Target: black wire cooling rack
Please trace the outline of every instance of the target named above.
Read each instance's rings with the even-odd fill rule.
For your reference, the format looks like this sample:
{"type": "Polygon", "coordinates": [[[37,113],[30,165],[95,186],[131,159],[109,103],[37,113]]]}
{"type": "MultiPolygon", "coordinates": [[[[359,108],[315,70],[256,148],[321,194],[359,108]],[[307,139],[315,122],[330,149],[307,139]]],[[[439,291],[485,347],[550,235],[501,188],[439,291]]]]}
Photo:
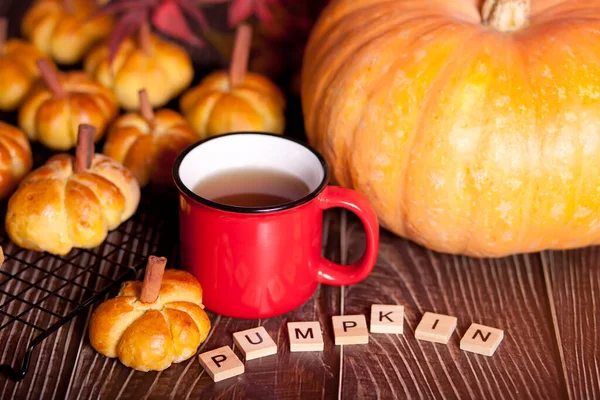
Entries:
{"type": "MultiPolygon", "coordinates": [[[[108,293],[117,289],[123,281],[136,277],[136,273],[145,267],[146,258],[153,253],[172,257],[177,237],[177,199],[175,193],[145,193],[135,215],[110,234],[103,244],[93,249],[75,249],[64,257],[21,249],[10,241],[3,228],[0,232],[0,243],[5,253],[5,261],[0,269],[0,372],[18,382],[27,375],[36,347],[43,341],[93,303],[106,297],[108,293]]],[[[6,203],[0,208],[1,216],[5,215],[6,203]]]]}

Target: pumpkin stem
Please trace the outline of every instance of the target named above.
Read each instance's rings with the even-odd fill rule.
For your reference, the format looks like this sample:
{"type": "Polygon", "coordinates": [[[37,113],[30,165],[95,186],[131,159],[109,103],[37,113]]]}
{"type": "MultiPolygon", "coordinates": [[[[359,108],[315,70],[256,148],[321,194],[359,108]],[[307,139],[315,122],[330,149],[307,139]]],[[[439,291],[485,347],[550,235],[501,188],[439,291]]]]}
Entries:
{"type": "Polygon", "coordinates": [[[247,72],[249,54],[251,45],[252,33],[252,28],[247,24],[241,24],[238,28],[236,32],[235,42],[229,70],[230,85],[231,89],[241,83],[244,79],[247,72]]]}
{"type": "Polygon", "coordinates": [[[84,172],[91,167],[92,160],[94,152],[94,143],[95,129],[93,126],[86,124],[80,124],[78,128],[78,134],[74,169],[75,173],[80,173],[84,172]]]}
{"type": "Polygon", "coordinates": [[[4,48],[6,43],[7,37],[7,32],[8,24],[6,18],[0,18],[0,57],[4,56],[5,50],[4,48]]]}
{"type": "Polygon", "coordinates": [[[485,0],[482,9],[482,16],[483,24],[491,27],[500,32],[511,32],[519,30],[525,27],[529,22],[531,6],[531,0],[485,0]]]}
{"type": "Polygon", "coordinates": [[[143,303],[154,303],[158,298],[160,293],[160,289],[165,268],[167,261],[166,257],[159,257],[152,255],[148,257],[148,259],[142,286],[141,294],[139,300],[143,303]]]}
{"type": "Polygon", "coordinates": [[[139,34],[139,45],[142,50],[146,55],[150,55],[152,47],[150,37],[150,27],[147,21],[143,21],[140,26],[138,34],[139,34]]]}
{"type": "Polygon", "coordinates": [[[148,95],[146,90],[143,89],[139,91],[140,113],[144,119],[148,124],[153,131],[155,127],[155,117],[151,103],[150,103],[148,95]]]}
{"type": "Polygon", "coordinates": [[[48,60],[42,58],[37,61],[37,65],[43,80],[55,97],[59,98],[67,95],[59,80],[57,73],[49,62],[48,60]]]}

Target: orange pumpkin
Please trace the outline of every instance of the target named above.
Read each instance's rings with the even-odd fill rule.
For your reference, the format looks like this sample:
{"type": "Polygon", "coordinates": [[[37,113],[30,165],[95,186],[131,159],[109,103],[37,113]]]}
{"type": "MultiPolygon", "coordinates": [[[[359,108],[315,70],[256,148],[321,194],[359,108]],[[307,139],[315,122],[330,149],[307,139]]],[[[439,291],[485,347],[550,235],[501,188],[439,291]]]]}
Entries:
{"type": "Polygon", "coordinates": [[[332,2],[323,12],[310,37],[303,64],[302,99],[308,140],[326,156],[336,182],[368,196],[385,228],[437,251],[481,256],[496,256],[547,249],[566,249],[600,243],[600,68],[598,59],[600,3],[596,1],[568,0],[495,0],[479,1],[415,0],[340,0],[332,2]]]}

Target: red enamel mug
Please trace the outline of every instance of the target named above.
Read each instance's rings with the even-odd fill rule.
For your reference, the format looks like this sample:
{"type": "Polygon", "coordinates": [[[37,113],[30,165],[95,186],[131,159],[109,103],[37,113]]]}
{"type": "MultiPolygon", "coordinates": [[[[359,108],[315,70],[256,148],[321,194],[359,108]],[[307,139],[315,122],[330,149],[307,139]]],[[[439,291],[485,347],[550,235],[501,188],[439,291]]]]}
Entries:
{"type": "Polygon", "coordinates": [[[203,303],[208,310],[229,317],[250,319],[265,318],[280,315],[299,307],[311,297],[319,283],[334,285],[351,285],[363,280],[372,270],[377,256],[379,241],[379,226],[375,212],[365,197],[353,190],[328,185],[328,169],[325,161],[319,153],[298,141],[283,136],[263,133],[241,132],[216,136],[197,143],[188,148],[176,159],[173,169],[174,180],[179,191],[179,216],[182,265],[198,279],[203,289],[203,303]],[[262,208],[238,207],[217,203],[196,194],[193,190],[201,180],[214,174],[247,167],[276,170],[290,174],[303,180],[310,190],[309,194],[286,204],[262,208]],[[345,208],[355,213],[363,223],[366,233],[366,248],[360,260],[351,265],[336,264],[322,257],[322,223],[324,210],[335,207],[345,208]]]}

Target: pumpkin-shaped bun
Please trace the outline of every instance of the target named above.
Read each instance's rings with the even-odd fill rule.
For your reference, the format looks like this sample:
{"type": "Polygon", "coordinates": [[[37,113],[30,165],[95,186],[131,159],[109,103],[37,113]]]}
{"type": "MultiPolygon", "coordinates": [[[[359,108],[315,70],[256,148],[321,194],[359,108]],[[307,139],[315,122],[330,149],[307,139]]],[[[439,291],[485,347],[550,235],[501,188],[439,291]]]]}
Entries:
{"type": "Polygon", "coordinates": [[[190,85],[193,78],[193,69],[190,57],[182,47],[174,43],[164,40],[157,36],[146,32],[148,28],[145,23],[142,27],[139,40],[135,40],[131,37],[124,39],[119,46],[111,63],[109,59],[109,49],[106,44],[96,47],[85,60],[84,70],[93,76],[104,86],[114,91],[119,103],[125,110],[139,110],[138,92],[142,89],[146,89],[152,106],[156,108],[162,106],[177,96],[190,85]]]}
{"type": "Polygon", "coordinates": [[[171,169],[176,158],[183,150],[198,140],[197,136],[182,116],[176,112],[169,109],[161,109],[154,113],[148,101],[146,91],[141,91],[142,98],[142,113],[129,113],[117,119],[111,127],[106,140],[103,153],[121,163],[133,173],[142,187],[150,183],[158,185],[169,185],[173,183],[171,169]]]}
{"type": "Polygon", "coordinates": [[[181,362],[190,358],[195,354],[200,344],[205,341],[210,329],[210,322],[202,304],[202,289],[199,283],[190,273],[179,270],[168,269],[164,273],[158,298],[153,302],[145,303],[140,300],[142,289],[142,281],[125,282],[117,296],[103,303],[95,309],[90,320],[89,331],[90,343],[95,350],[108,357],[117,357],[125,365],[139,371],[160,371],[166,369],[173,363],[181,362]]]}
{"type": "Polygon", "coordinates": [[[6,40],[8,24],[5,18],[0,18],[0,110],[5,111],[13,111],[17,109],[33,83],[40,75],[36,62],[40,59],[45,58],[44,54],[28,42],[18,39],[14,39],[6,40]]]}
{"type": "Polygon", "coordinates": [[[73,248],[92,248],[101,244],[109,232],[131,217],[136,210],[140,199],[140,188],[133,174],[120,164],[105,155],[94,154],[90,168],[78,173],[74,171],[75,157],[67,154],[60,154],[50,158],[47,163],[27,176],[9,200],[6,218],[6,229],[9,236],[14,243],[21,247],[37,251],[46,251],[54,254],[65,255],[73,248]]]}
{"type": "Polygon", "coordinates": [[[196,86],[184,94],[180,101],[181,111],[199,136],[203,138],[236,131],[251,131],[277,133],[283,133],[285,126],[284,112],[286,103],[284,96],[278,87],[266,77],[256,73],[250,73],[246,71],[250,48],[251,36],[251,28],[243,23],[237,30],[235,46],[229,71],[217,71],[207,76],[196,86]]]}
{"type": "Polygon", "coordinates": [[[482,256],[497,256],[548,249],[566,249],[600,243],[600,84],[599,34],[600,2],[571,0],[401,1],[342,0],[330,2],[313,29],[305,52],[302,81],[302,103],[308,141],[322,152],[331,167],[332,177],[341,186],[353,188],[367,196],[385,228],[437,251],[482,256]]]}
{"type": "Polygon", "coordinates": [[[30,40],[39,49],[51,57],[59,64],[70,65],[79,62],[92,47],[108,36],[113,27],[112,17],[105,15],[100,15],[88,20],[89,16],[98,9],[98,5],[95,0],[36,0],[30,7],[23,18],[22,27],[23,35],[30,40]]]}
{"type": "Polygon", "coordinates": [[[0,199],[6,198],[17,186],[24,177],[32,169],[32,153],[28,139],[22,131],[4,122],[0,122],[0,199]]]}
{"type": "Polygon", "coordinates": [[[180,106],[182,112],[200,138],[204,138],[230,132],[243,131],[251,131],[275,133],[283,133],[285,126],[284,110],[285,106],[285,98],[278,87],[267,78],[258,74],[248,73],[240,84],[231,87],[228,74],[224,71],[217,71],[204,78],[199,84],[184,94],[181,99],[180,106]]]}
{"type": "Polygon", "coordinates": [[[118,105],[112,92],[96,82],[86,74],[81,72],[56,73],[50,68],[40,63],[44,78],[35,83],[30,92],[25,99],[19,113],[19,125],[32,141],[38,141],[50,149],[64,151],[73,148],[77,142],[78,126],[82,123],[88,123],[96,127],[95,141],[101,140],[108,125],[118,113],[118,105]]]}

